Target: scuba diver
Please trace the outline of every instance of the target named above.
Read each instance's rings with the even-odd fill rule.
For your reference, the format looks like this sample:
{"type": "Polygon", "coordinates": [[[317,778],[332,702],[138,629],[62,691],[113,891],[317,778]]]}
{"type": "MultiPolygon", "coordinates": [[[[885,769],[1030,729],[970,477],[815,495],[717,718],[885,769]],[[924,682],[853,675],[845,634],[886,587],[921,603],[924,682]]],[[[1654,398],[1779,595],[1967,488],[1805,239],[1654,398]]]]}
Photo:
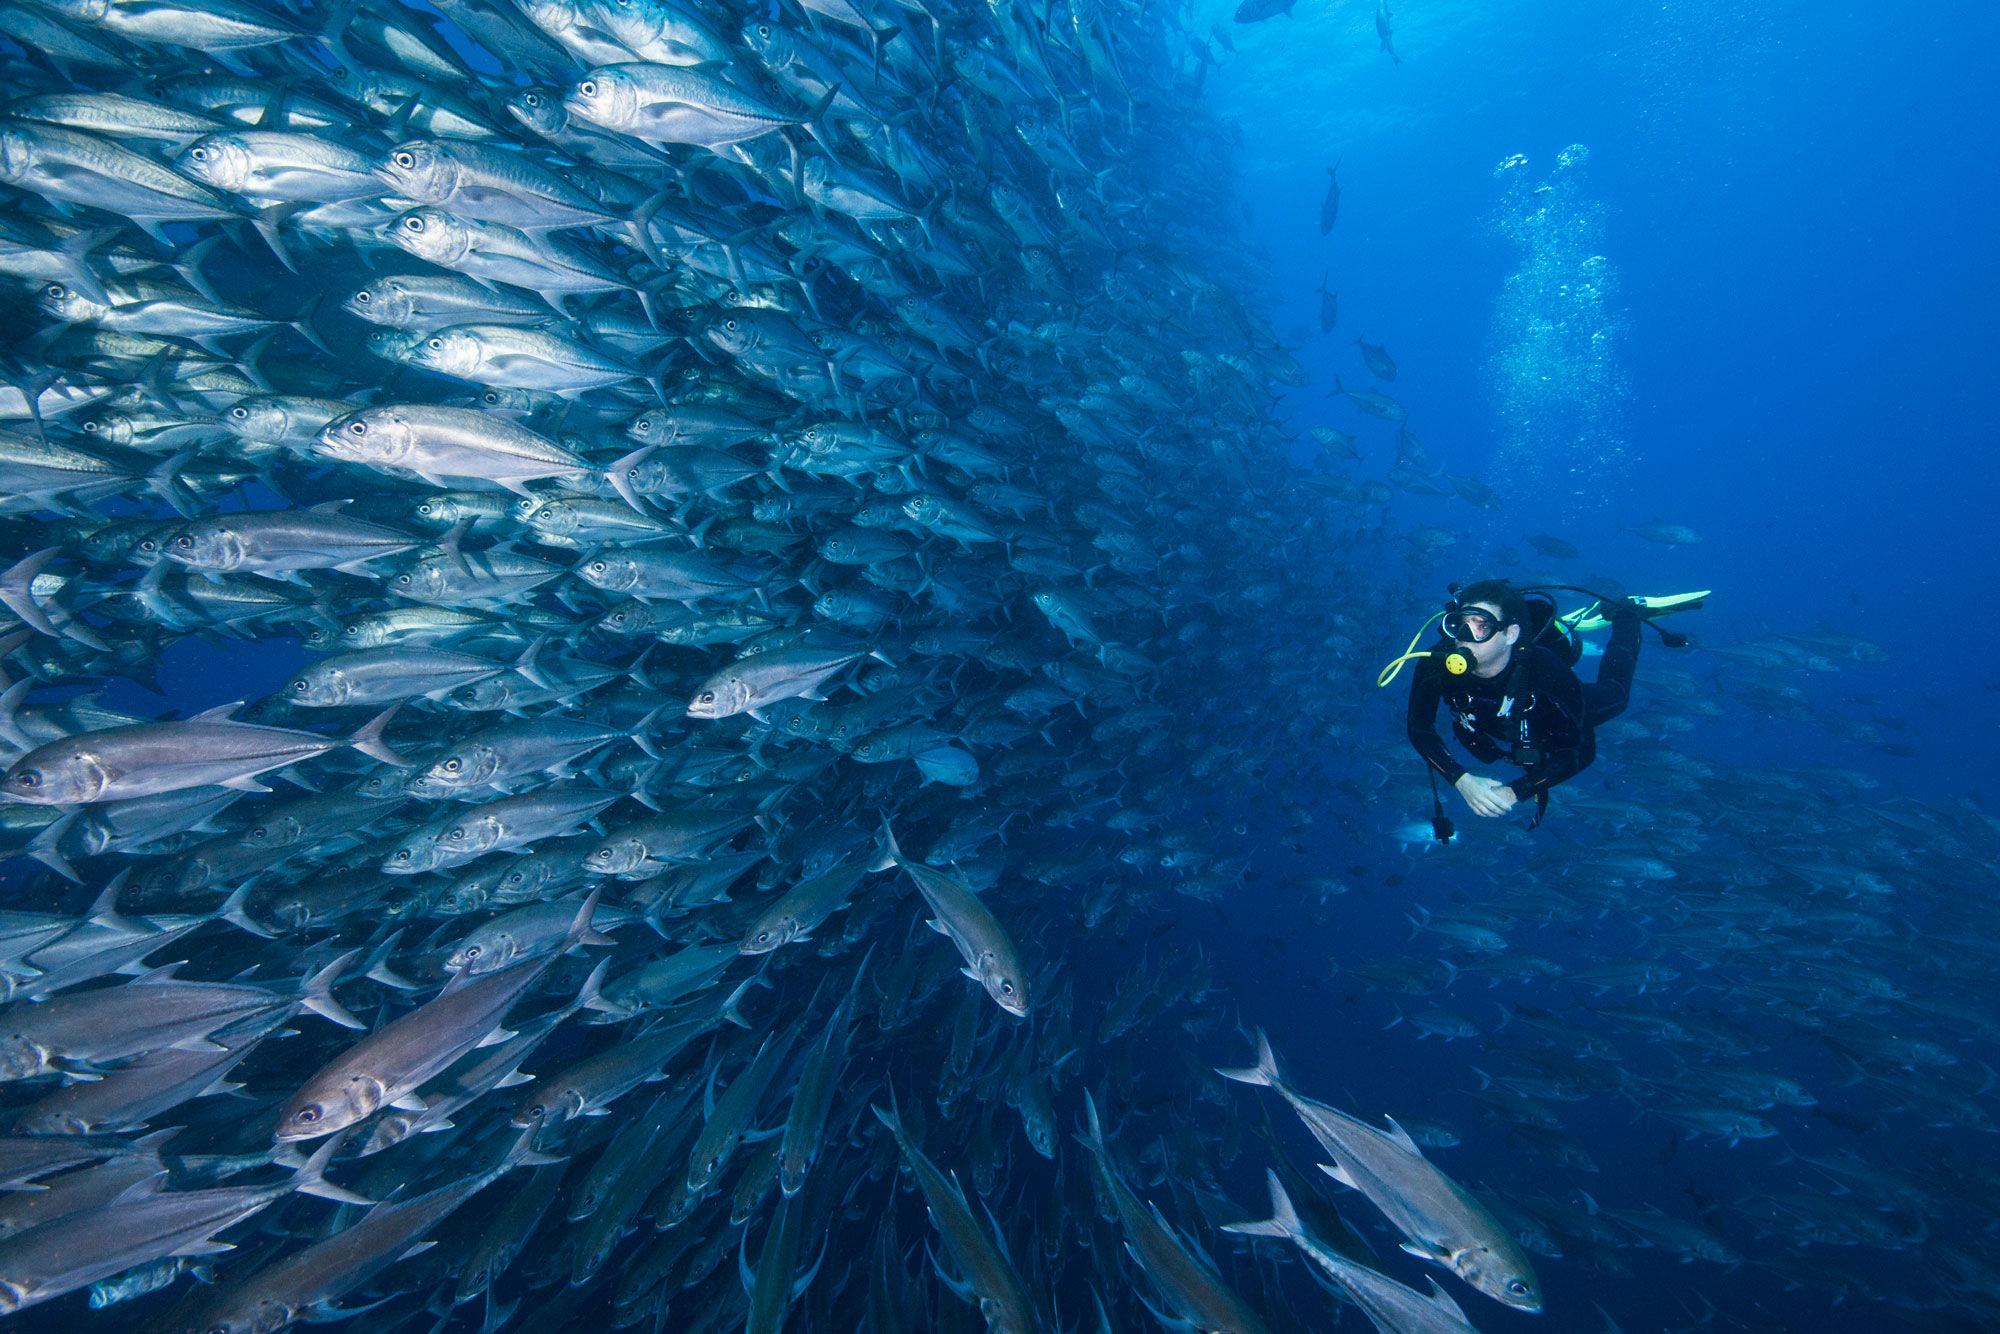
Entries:
{"type": "MultiPolygon", "coordinates": [[[[1625,712],[1637,663],[1642,627],[1652,616],[1699,607],[1706,592],[1659,598],[1598,598],[1592,607],[1561,615],[1543,587],[1517,588],[1505,580],[1486,580],[1461,588],[1453,585],[1453,600],[1440,615],[1446,637],[1423,653],[1407,652],[1377,680],[1385,686],[1404,662],[1416,658],[1407,717],[1407,736],[1428,767],[1433,787],[1435,837],[1448,843],[1453,833],[1435,786],[1441,774],[1476,815],[1496,818],[1531,798],[1538,806],[1532,829],[1546,813],[1549,790],[1589,766],[1595,758],[1595,728],[1625,712]],[[1454,736],[1473,757],[1490,764],[1507,758],[1526,771],[1509,783],[1472,772],[1454,760],[1434,724],[1440,703],[1452,709],[1454,736]],[[1612,631],[1595,682],[1586,684],[1572,670],[1583,649],[1577,632],[1609,624],[1612,631]]],[[[1680,648],[1688,641],[1654,626],[1665,644],[1680,648]]]]}

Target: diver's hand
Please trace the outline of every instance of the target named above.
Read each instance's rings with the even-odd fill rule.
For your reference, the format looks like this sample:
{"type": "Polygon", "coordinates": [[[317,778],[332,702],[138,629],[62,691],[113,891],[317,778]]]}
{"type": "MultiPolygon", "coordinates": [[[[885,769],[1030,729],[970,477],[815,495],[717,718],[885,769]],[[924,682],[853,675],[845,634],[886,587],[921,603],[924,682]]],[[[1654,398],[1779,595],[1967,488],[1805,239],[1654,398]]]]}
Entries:
{"type": "Polygon", "coordinates": [[[1474,813],[1483,817],[1497,817],[1503,815],[1516,804],[1517,799],[1510,788],[1497,780],[1466,772],[1453,785],[1474,813]]]}
{"type": "Polygon", "coordinates": [[[1598,614],[1608,621],[1614,623],[1627,618],[1639,620],[1645,619],[1646,609],[1630,599],[1621,597],[1606,599],[1600,602],[1598,608],[1598,614]]]}

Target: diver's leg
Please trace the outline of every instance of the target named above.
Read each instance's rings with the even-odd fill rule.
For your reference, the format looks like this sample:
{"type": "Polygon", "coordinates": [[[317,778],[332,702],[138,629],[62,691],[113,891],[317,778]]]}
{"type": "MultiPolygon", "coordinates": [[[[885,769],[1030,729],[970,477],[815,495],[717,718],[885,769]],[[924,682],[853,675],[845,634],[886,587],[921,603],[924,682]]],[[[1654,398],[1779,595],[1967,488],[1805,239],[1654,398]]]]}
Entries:
{"type": "Polygon", "coordinates": [[[1622,714],[1628,705],[1640,647],[1642,617],[1629,614],[1613,614],[1611,636],[1600,664],[1596,682],[1584,686],[1585,712],[1591,726],[1598,726],[1622,714]]]}

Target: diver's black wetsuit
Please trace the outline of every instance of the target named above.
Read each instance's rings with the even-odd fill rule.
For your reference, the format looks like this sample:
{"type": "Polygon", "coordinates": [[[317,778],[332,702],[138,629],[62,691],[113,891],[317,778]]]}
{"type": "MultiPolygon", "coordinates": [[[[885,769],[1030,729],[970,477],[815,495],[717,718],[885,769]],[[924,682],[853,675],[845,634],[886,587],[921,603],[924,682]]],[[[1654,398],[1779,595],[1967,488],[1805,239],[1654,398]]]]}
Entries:
{"type": "Polygon", "coordinates": [[[1445,781],[1454,783],[1468,770],[1454,760],[1434,724],[1441,702],[1452,709],[1454,734],[1468,752],[1488,763],[1514,757],[1518,746],[1534,751],[1523,775],[1508,784],[1518,800],[1528,800],[1581,771],[1595,759],[1594,729],[1626,709],[1639,651],[1641,618],[1636,615],[1617,615],[1595,684],[1584,685],[1556,653],[1546,647],[1517,648],[1507,667],[1492,678],[1446,676],[1434,657],[1421,659],[1413,676],[1407,722],[1408,737],[1415,749],[1445,781]]]}

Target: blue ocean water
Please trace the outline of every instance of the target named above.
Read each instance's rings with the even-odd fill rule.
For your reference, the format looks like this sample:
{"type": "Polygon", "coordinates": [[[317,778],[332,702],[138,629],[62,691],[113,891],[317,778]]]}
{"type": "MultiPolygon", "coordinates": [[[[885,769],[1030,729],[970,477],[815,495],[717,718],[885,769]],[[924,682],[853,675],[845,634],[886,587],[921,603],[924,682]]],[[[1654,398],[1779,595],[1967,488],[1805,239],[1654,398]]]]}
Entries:
{"type": "MultiPolygon", "coordinates": [[[[1679,739],[1678,753],[1757,770],[1844,769],[1874,786],[1823,792],[1829,808],[1909,796],[1946,802],[1986,793],[2000,698],[1979,608],[1993,579],[1994,399],[2000,266],[1986,238],[2000,193],[1991,165],[2000,131],[1976,52],[2000,30],[1993,11],[1969,5],[1898,17],[1854,6],[1415,4],[1392,15],[1397,64],[1378,48],[1373,6],[1308,4],[1256,26],[1230,25],[1230,6],[1205,7],[1236,47],[1207,72],[1207,96],[1241,130],[1241,195],[1279,314],[1313,379],[1286,399],[1292,421],[1358,433],[1364,474],[1380,476],[1393,459],[1397,430],[1322,394],[1370,384],[1353,339],[1387,345],[1400,367],[1393,391],[1437,469],[1480,477],[1506,504],[1482,514],[1455,497],[1396,496],[1392,528],[1441,525],[1457,543],[1422,561],[1389,546],[1355,604],[1398,608],[1413,630],[1453,583],[1504,573],[1650,593],[1717,590],[1688,631],[1717,647],[1783,632],[1842,631],[1879,644],[1882,659],[1787,672],[1809,706],[1788,718],[1748,702],[1679,739]],[[1661,519],[1695,529],[1699,545],[1665,546],[1620,530],[1661,519]],[[1318,235],[1319,205],[1335,160],[1344,194],[1331,236],[1318,235]],[[1579,560],[1541,559],[1523,539],[1547,532],[1574,543],[1579,560]],[[1339,329],[1318,330],[1321,275],[1339,295],[1339,329]]],[[[1688,1141],[1617,1096],[1564,1107],[1564,1127],[1596,1160],[1588,1172],[1560,1164],[1477,1119],[1467,1095],[1504,1041],[1494,1016],[1512,1004],[1610,1006],[1618,999],[1453,982],[1446,1004],[1485,1031],[1453,1042],[1383,1025],[1424,1000],[1390,996],[1351,969],[1426,951],[1407,913],[1491,904],[1597,839],[1561,818],[1566,794],[1673,808],[1660,771],[1619,744],[1612,725],[1593,768],[1562,789],[1534,841],[1498,839],[1448,793],[1462,843],[1382,856],[1383,830],[1428,817],[1429,794],[1404,782],[1309,844],[1318,869],[1351,869],[1357,890],[1308,927],[1288,897],[1233,919],[1225,969],[1245,1014],[1298,1052],[1299,1083],[1351,1111],[1441,1118],[1468,1130],[1466,1145],[1432,1154],[1450,1170],[1594,1211],[1645,1203],[1717,1222],[1716,1202],[1786,1194],[1815,1176],[1798,1158],[1841,1151],[1895,1157],[1894,1118],[1858,1136],[1795,1108],[1772,1113],[1777,1139],[1688,1141]]],[[[1689,1265],[1656,1248],[1546,1261],[1547,1314],[1474,1312],[1482,1329],[1869,1329],[1930,1326],[1888,1294],[1924,1291],[1939,1262],[1921,1244],[1883,1250],[1745,1229],[1739,1212],[1728,1231],[1755,1260],[1788,1253],[1797,1267],[1689,1265]],[[1841,1271],[1868,1278],[1875,1301],[1840,1292],[1841,1271]]],[[[1681,881],[1619,887],[1594,921],[1508,940],[1574,968],[1651,953],[1681,881]]],[[[1760,1059],[1813,1087],[1826,1110],[1868,1102],[1838,1048],[1796,1028],[1760,1059]]],[[[1991,1177],[1991,1134],[1934,1127],[1920,1157],[1936,1173],[1991,1177]]],[[[1691,968],[1644,1000],[1665,1013],[1745,1012],[1691,968]]],[[[1647,641],[1630,725],[1645,728],[1649,673],[1689,665],[1647,641]]],[[[1401,731],[1401,683],[1356,721],[1359,733],[1401,731]]],[[[1775,812],[1738,855],[1816,836],[1775,812]]],[[[1349,778],[1375,790],[1363,769],[1383,748],[1342,743],[1349,778]]],[[[1629,1074],[1647,1071],[1646,1044],[1618,1040],[1629,1074]]],[[[1921,941],[1928,909],[1909,907],[1895,931],[1921,941]]],[[[1383,624],[1376,650],[1387,661],[1408,633],[1383,624]]],[[[1914,994],[1944,986],[1920,969],[1897,977],[1914,994]]],[[[1266,844],[1274,884],[1298,862],[1266,844]]],[[[1970,1040],[1954,1048],[1968,1063],[1992,1054],[1970,1040]]]]}

